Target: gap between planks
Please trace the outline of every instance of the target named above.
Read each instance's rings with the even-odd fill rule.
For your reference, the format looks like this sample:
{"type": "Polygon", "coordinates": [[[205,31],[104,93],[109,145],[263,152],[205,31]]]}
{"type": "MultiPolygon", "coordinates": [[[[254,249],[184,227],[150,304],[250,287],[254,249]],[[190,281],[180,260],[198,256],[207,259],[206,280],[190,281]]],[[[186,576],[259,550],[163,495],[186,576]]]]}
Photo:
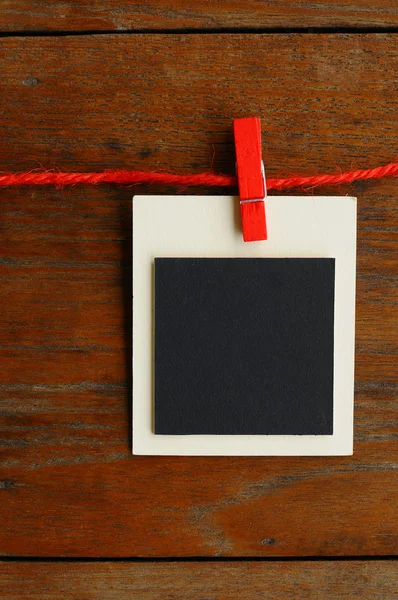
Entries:
{"type": "Polygon", "coordinates": [[[5,563],[21,562],[26,563],[118,563],[220,563],[243,562],[278,563],[313,563],[317,562],[321,563],[332,562],[379,562],[394,561],[398,562],[398,556],[392,555],[359,555],[357,556],[313,556],[301,557],[297,556],[287,557],[263,557],[255,556],[241,557],[243,556],[205,557],[196,556],[188,557],[83,557],[59,557],[50,556],[46,557],[26,556],[0,556],[0,564],[5,563]]]}
{"type": "Polygon", "coordinates": [[[381,27],[374,26],[372,27],[302,27],[252,28],[248,27],[244,28],[215,28],[211,29],[193,28],[171,28],[159,29],[151,28],[147,29],[97,30],[67,30],[63,31],[53,30],[49,30],[39,31],[35,30],[15,31],[0,31],[0,38],[39,37],[62,37],[93,36],[103,36],[110,35],[114,36],[131,35],[228,35],[240,34],[261,35],[287,35],[294,34],[311,35],[315,34],[324,35],[353,35],[398,34],[398,26],[381,26],[381,27]]]}

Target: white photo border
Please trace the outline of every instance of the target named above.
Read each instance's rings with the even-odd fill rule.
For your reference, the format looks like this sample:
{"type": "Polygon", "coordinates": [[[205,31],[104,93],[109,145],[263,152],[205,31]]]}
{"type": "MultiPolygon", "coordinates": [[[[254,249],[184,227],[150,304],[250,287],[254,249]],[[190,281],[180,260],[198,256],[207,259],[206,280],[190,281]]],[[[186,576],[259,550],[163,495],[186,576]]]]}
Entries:
{"type": "Polygon", "coordinates": [[[238,198],[231,196],[134,196],[133,201],[133,453],[138,455],[269,456],[351,455],[353,451],[353,422],[355,318],[356,232],[356,198],[344,196],[269,196],[266,201],[268,241],[244,243],[241,231],[238,198]],[[334,434],[330,435],[161,435],[154,433],[153,422],[154,399],[153,386],[154,261],[158,257],[204,258],[335,258],[334,376],[334,434]]]}

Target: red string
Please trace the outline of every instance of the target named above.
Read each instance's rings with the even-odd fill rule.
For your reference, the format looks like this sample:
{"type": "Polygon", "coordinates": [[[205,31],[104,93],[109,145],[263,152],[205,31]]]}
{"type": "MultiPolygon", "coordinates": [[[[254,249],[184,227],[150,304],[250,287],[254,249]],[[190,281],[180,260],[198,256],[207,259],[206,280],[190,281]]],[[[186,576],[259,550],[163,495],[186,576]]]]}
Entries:
{"type": "MultiPolygon", "coordinates": [[[[237,176],[218,175],[211,173],[207,173],[187,175],[178,175],[160,172],[153,172],[118,170],[109,170],[89,173],[49,171],[45,170],[16,173],[8,173],[0,174],[0,187],[32,185],[52,185],[60,187],[79,184],[94,185],[105,183],[113,183],[126,185],[137,184],[158,184],[176,186],[233,187],[237,186],[237,176]]],[[[398,163],[391,163],[387,165],[374,168],[327,175],[319,175],[303,177],[299,176],[293,176],[286,178],[273,178],[267,179],[267,189],[283,190],[289,188],[314,188],[319,186],[349,184],[354,181],[398,176],[398,163]]]]}

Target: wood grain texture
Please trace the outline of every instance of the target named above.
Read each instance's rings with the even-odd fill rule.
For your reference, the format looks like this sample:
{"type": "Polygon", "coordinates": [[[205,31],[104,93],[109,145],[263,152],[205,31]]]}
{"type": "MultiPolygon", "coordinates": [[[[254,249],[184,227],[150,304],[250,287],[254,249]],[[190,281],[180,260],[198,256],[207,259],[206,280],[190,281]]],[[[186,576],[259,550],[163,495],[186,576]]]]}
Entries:
{"type": "MultiPolygon", "coordinates": [[[[361,182],[339,191],[358,196],[358,245],[355,450],[353,457],[269,458],[132,457],[130,453],[131,335],[131,195],[146,188],[83,187],[61,190],[34,188],[1,191],[0,300],[0,416],[1,504],[0,552],[4,555],[43,556],[230,556],[387,555],[398,551],[397,410],[397,180],[361,182]]],[[[84,170],[123,167],[191,172],[209,169],[214,156],[214,171],[234,172],[232,118],[262,115],[263,155],[270,176],[296,172],[305,174],[381,164],[393,160],[397,154],[398,48],[396,35],[225,35],[117,36],[1,39],[0,158],[3,170],[47,167],[84,170]]]]}
{"type": "Polygon", "coordinates": [[[202,600],[208,598],[214,600],[233,600],[240,598],[247,600],[262,600],[280,598],[287,600],[363,600],[395,600],[398,583],[397,565],[393,561],[317,562],[231,562],[225,563],[169,563],[165,562],[153,563],[100,562],[96,563],[0,563],[0,580],[2,584],[1,600],[43,600],[75,599],[94,600],[152,600],[156,598],[202,600]]]}
{"type": "Polygon", "coordinates": [[[327,0],[270,0],[266,2],[255,0],[200,0],[190,3],[185,0],[141,0],[132,2],[128,0],[103,0],[95,2],[91,0],[73,0],[67,3],[61,0],[10,0],[0,4],[0,31],[121,31],[125,30],[210,29],[237,29],[248,28],[253,29],[323,27],[393,27],[398,25],[398,12],[395,0],[336,0],[332,3],[327,0]]]}

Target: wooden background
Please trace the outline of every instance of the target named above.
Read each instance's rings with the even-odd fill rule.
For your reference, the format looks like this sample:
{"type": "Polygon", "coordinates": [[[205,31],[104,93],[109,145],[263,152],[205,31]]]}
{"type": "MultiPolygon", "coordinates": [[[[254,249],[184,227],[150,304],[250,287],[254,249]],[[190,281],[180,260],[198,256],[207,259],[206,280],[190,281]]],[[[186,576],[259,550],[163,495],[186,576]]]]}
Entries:
{"type": "Polygon", "coordinates": [[[0,5],[0,25],[2,30],[14,32],[27,31],[124,31],[198,29],[202,30],[217,29],[224,30],[249,28],[254,30],[278,28],[283,29],[292,27],[301,29],[310,27],[329,28],[333,27],[346,28],[365,28],[374,29],[398,26],[398,13],[396,0],[334,0],[331,4],[330,0],[269,0],[263,2],[256,0],[198,0],[191,2],[183,0],[102,0],[95,2],[91,0],[74,0],[67,2],[59,0],[11,0],[0,5]]]}
{"type": "MultiPolygon", "coordinates": [[[[305,458],[156,458],[131,456],[131,198],[134,193],[148,193],[155,188],[83,187],[59,190],[40,187],[0,191],[0,555],[0,598],[141,598],[275,598],[394,598],[397,586],[398,515],[397,438],[397,180],[381,180],[321,192],[358,195],[358,253],[355,424],[355,451],[353,457],[305,458]],[[208,558],[212,562],[156,562],[155,558],[208,558]]],[[[397,160],[398,71],[397,12],[395,0],[327,2],[196,2],[193,9],[182,1],[108,2],[8,2],[0,5],[0,71],[0,171],[44,168],[91,170],[115,167],[169,170],[184,173],[213,169],[231,174],[234,169],[232,118],[249,115],[262,117],[264,157],[268,175],[307,174],[373,166],[397,160]]],[[[159,193],[176,190],[157,187],[159,193]]]]}

